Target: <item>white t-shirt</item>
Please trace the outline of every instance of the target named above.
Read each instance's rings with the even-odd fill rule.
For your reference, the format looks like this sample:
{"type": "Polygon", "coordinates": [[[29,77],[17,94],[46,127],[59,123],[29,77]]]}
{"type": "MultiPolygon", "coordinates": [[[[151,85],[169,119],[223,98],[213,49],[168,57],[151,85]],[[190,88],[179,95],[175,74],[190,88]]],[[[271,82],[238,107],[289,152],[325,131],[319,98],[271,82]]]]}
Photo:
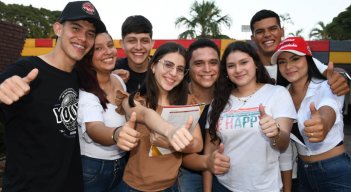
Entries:
{"type": "Polygon", "coordinates": [[[325,80],[312,79],[309,84],[307,92],[305,97],[301,103],[301,106],[298,112],[298,126],[306,147],[296,143],[297,149],[299,154],[308,156],[320,154],[325,152],[333,148],[341,141],[342,141],[344,136],[343,131],[343,120],[342,109],[344,100],[344,96],[337,96],[333,94],[327,81],[325,80]],[[317,110],[318,109],[323,106],[327,106],[332,107],[336,114],[336,120],[333,126],[328,133],[326,137],[322,142],[314,143],[309,142],[307,137],[304,133],[304,122],[310,118],[311,114],[309,106],[313,102],[314,102],[317,110]]]}
{"type": "MultiPolygon", "coordinates": [[[[224,154],[229,156],[231,160],[231,166],[228,172],[222,175],[216,175],[220,183],[232,191],[263,191],[270,192],[279,191],[282,186],[278,159],[280,152],[271,146],[271,140],[263,133],[259,124],[259,112],[258,108],[260,104],[264,105],[266,113],[274,118],[285,117],[296,119],[296,114],[293,102],[289,93],[284,87],[267,84],[261,88],[244,103],[231,94],[229,102],[220,116],[218,123],[218,129],[217,133],[224,145],[224,154]]],[[[209,125],[207,121],[207,129],[209,125]]]]}
{"type": "MultiPolygon", "coordinates": [[[[91,93],[85,91],[79,90],[78,114],[79,134],[79,138],[81,151],[81,155],[88,156],[94,158],[108,160],[113,160],[118,159],[124,156],[125,152],[121,150],[115,145],[108,146],[104,146],[100,144],[93,141],[89,136],[86,131],[85,122],[93,122],[100,121],[104,123],[108,127],[115,128],[123,125],[126,121],[125,116],[119,114],[114,110],[118,107],[110,103],[107,103],[107,108],[105,112],[97,96],[91,93]]],[[[126,91],[126,87],[122,79],[116,75],[112,75],[117,78],[118,78],[122,85],[124,91],[126,91]]]]}

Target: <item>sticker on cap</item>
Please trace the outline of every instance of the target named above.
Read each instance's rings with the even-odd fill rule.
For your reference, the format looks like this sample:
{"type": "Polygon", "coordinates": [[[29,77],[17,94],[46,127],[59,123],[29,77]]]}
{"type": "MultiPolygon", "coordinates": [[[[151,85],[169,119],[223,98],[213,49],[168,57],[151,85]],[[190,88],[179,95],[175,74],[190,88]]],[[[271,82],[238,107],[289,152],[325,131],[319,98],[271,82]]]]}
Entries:
{"type": "Polygon", "coordinates": [[[82,9],[88,14],[93,15],[95,15],[95,7],[89,2],[87,2],[82,5],[82,9]]]}

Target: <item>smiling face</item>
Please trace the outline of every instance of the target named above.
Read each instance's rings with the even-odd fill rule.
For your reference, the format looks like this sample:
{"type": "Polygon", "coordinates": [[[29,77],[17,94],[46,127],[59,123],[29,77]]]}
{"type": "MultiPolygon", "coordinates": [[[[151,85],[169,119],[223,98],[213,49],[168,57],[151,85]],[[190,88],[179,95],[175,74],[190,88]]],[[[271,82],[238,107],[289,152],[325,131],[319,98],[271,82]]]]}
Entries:
{"type": "Polygon", "coordinates": [[[192,83],[194,83],[201,87],[205,88],[209,88],[213,86],[219,75],[219,57],[217,53],[213,48],[209,47],[205,47],[203,48],[199,48],[193,51],[189,64],[190,64],[190,69],[189,74],[191,78],[192,83]]]}
{"type": "Polygon", "coordinates": [[[269,17],[256,22],[253,25],[253,34],[251,38],[255,43],[261,54],[272,56],[276,48],[279,44],[284,36],[284,32],[283,28],[280,27],[276,18],[274,17],[269,17]]]}
{"type": "Polygon", "coordinates": [[[116,57],[117,51],[115,47],[112,39],[109,34],[105,33],[101,33],[96,36],[93,56],[92,60],[93,64],[93,66],[97,72],[100,72],[109,73],[114,69],[116,61],[116,57]]]}
{"type": "Polygon", "coordinates": [[[307,82],[308,76],[308,64],[307,60],[305,56],[301,56],[288,52],[283,52],[278,56],[277,63],[279,66],[279,70],[282,76],[292,84],[300,82],[304,83],[307,82]]]}
{"type": "Polygon", "coordinates": [[[122,39],[121,43],[122,47],[128,58],[128,64],[131,68],[135,70],[135,68],[142,68],[146,69],[148,61],[147,58],[149,57],[151,49],[152,49],[154,41],[151,38],[149,33],[129,33],[122,39]]]}
{"type": "Polygon", "coordinates": [[[238,88],[242,87],[249,86],[256,84],[256,66],[254,61],[252,57],[248,54],[244,52],[239,51],[235,51],[230,53],[226,59],[226,68],[228,76],[228,77],[238,88]]]}
{"type": "Polygon", "coordinates": [[[64,55],[68,57],[73,63],[82,59],[90,50],[93,47],[95,38],[95,28],[93,24],[87,21],[83,20],[76,21],[66,21],[62,24],[57,22],[54,25],[54,31],[58,38],[57,44],[61,49],[64,55]]]}
{"type": "Polygon", "coordinates": [[[182,55],[177,52],[173,52],[175,53],[169,53],[165,55],[158,61],[151,66],[152,71],[154,75],[158,86],[161,93],[165,94],[172,90],[175,87],[180,84],[184,77],[185,63],[185,59],[182,55]]]}

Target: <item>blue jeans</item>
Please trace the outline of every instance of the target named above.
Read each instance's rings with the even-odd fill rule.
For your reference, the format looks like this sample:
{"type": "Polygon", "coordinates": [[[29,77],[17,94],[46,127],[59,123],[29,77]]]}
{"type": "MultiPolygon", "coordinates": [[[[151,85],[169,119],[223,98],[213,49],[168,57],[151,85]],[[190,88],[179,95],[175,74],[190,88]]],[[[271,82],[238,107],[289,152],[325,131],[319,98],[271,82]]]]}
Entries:
{"type": "Polygon", "coordinates": [[[81,155],[83,171],[84,189],[85,192],[116,191],[122,191],[123,189],[121,183],[124,170],[126,163],[126,156],[116,160],[107,160],[97,159],[81,155]]]}
{"type": "Polygon", "coordinates": [[[178,179],[179,191],[182,192],[202,192],[203,190],[203,183],[202,172],[192,171],[188,169],[181,167],[179,173],[178,179]]]}
{"type": "MultiPolygon", "coordinates": [[[[126,183],[122,180],[122,182],[121,182],[123,186],[123,191],[119,191],[118,189],[118,192],[143,192],[133,188],[126,183]]],[[[168,188],[161,191],[159,192],[179,192],[178,186],[176,181],[176,183],[174,185],[168,188]]]]}
{"type": "Polygon", "coordinates": [[[317,162],[311,163],[307,163],[299,159],[298,162],[298,180],[299,184],[298,189],[299,192],[310,192],[314,191],[319,192],[344,192],[346,191],[351,192],[351,159],[349,154],[345,153],[338,156],[328,159],[317,162]]]}
{"type": "Polygon", "coordinates": [[[212,184],[212,191],[215,192],[232,192],[220,183],[215,175],[213,175],[212,184]]]}

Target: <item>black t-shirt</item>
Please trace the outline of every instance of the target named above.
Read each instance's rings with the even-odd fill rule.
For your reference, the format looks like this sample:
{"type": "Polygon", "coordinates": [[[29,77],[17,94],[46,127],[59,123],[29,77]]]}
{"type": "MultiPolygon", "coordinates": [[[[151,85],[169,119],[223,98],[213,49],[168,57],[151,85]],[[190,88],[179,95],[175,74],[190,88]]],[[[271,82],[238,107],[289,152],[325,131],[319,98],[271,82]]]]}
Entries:
{"type": "Polygon", "coordinates": [[[126,82],[127,91],[128,93],[132,93],[138,90],[143,82],[146,76],[146,72],[140,73],[138,73],[130,69],[130,68],[128,65],[128,59],[126,58],[122,58],[117,61],[115,69],[122,69],[126,70],[130,72],[130,77],[127,83],[126,82]]]}
{"type": "Polygon", "coordinates": [[[38,57],[28,57],[10,65],[8,69],[0,75],[0,82],[16,74],[23,77],[34,68],[39,68],[39,73],[37,77],[30,85],[31,89],[29,93],[16,102],[11,105],[7,105],[1,104],[1,115],[2,121],[5,126],[6,164],[3,185],[4,191],[55,191],[59,192],[66,191],[83,191],[82,171],[79,146],[77,117],[78,99],[78,81],[76,72],[67,73],[51,66],[38,57]]]}

